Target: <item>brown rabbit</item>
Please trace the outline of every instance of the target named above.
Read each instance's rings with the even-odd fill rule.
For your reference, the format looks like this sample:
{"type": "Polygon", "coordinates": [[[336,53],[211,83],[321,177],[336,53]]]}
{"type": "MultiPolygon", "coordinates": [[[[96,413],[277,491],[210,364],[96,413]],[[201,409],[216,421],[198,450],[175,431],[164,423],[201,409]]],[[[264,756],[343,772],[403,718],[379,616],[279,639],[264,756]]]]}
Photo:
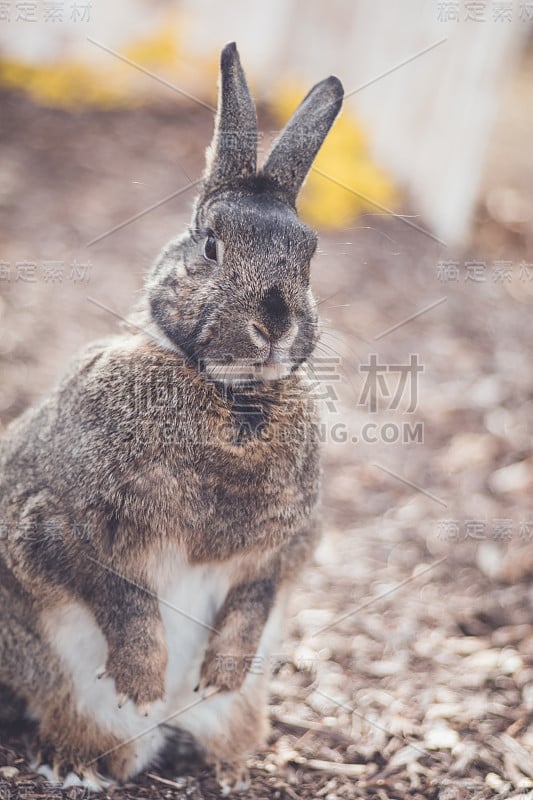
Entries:
{"type": "Polygon", "coordinates": [[[7,429],[0,451],[0,683],[37,723],[36,764],[50,779],[101,787],[107,779],[126,780],[156,761],[174,730],[186,731],[195,738],[226,788],[240,784],[245,758],[265,733],[268,661],[280,635],[287,591],[315,543],[319,469],[316,414],[304,368],[318,336],[316,307],[309,286],[310,262],[316,247],[316,234],[296,217],[296,196],[342,104],[342,85],[332,76],[312,88],[273,146],[261,171],[256,171],[257,114],[233,43],[222,51],[218,113],[206,171],[190,228],[164,249],[148,277],[144,299],[129,332],[89,346],[73,364],[59,386],[7,429]]]}

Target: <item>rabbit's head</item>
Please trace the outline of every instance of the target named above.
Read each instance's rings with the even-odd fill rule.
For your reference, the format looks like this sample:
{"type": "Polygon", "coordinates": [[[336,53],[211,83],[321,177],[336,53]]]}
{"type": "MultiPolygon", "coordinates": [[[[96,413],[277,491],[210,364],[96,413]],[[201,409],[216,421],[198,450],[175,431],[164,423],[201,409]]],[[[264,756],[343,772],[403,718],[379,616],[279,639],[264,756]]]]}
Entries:
{"type": "Polygon", "coordinates": [[[340,108],[344,91],[338,78],[330,77],[315,86],[307,95],[273,145],[261,170],[257,171],[257,116],[235,45],[229,44],[222,50],[218,105],[213,142],[208,150],[206,171],[190,229],[167,246],[153,268],[147,286],[152,319],[167,338],[214,381],[244,383],[281,379],[293,371],[310,356],[317,336],[316,306],[309,285],[310,262],[317,245],[316,233],[300,221],[295,210],[296,196],[340,108]]]}

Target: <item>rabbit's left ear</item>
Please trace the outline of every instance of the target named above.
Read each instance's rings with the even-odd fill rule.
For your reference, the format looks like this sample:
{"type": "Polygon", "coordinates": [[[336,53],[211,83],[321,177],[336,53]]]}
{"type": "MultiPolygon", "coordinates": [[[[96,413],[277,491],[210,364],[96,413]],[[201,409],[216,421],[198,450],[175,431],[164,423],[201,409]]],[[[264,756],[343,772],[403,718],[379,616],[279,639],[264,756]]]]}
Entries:
{"type": "Polygon", "coordinates": [[[213,139],[207,153],[207,165],[204,180],[204,191],[211,191],[237,178],[243,178],[255,175],[257,158],[257,119],[255,106],[244,75],[235,43],[230,43],[223,48],[221,55],[218,100],[218,105],[213,139]]]}
{"type": "Polygon", "coordinates": [[[274,142],[263,167],[262,172],[266,177],[272,180],[281,188],[289,202],[294,205],[301,186],[341,107],[343,98],[343,86],[337,77],[331,76],[314,86],[294,113],[279,136],[274,142]]]}

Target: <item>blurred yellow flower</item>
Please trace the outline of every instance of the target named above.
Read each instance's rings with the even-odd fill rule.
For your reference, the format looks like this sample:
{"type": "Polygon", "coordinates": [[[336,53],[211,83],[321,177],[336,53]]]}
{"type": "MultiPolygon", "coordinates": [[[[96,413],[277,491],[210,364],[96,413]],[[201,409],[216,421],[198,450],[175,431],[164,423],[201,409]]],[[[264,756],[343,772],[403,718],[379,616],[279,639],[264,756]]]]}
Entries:
{"type": "MultiPolygon", "coordinates": [[[[0,86],[22,89],[41,105],[68,109],[90,106],[102,108],[128,107],[140,105],[146,101],[146,95],[151,89],[150,79],[144,92],[140,87],[139,72],[123,61],[111,56],[105,68],[67,58],[36,65],[12,59],[0,59],[0,86]]],[[[179,59],[177,40],[173,25],[165,24],[151,36],[133,42],[121,53],[125,58],[151,69],[161,72],[174,69],[179,59]]]]}

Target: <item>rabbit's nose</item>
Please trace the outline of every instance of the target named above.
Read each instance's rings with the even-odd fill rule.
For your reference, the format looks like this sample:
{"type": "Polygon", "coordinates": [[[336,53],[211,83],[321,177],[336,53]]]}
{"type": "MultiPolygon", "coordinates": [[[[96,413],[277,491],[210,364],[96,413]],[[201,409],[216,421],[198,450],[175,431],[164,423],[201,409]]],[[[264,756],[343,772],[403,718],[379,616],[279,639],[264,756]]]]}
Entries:
{"type": "Polygon", "coordinates": [[[255,319],[251,321],[257,326],[261,334],[267,337],[269,341],[276,341],[283,337],[289,329],[291,325],[291,315],[287,303],[278,286],[272,286],[264,295],[259,304],[258,315],[259,323],[255,319]]]}
{"type": "Polygon", "coordinates": [[[261,349],[268,347],[270,348],[273,337],[267,328],[261,323],[257,321],[250,321],[248,325],[248,331],[251,339],[254,345],[261,349]]]}
{"type": "Polygon", "coordinates": [[[296,321],[289,325],[287,329],[282,333],[270,330],[262,323],[256,320],[251,320],[248,324],[248,331],[253,344],[262,350],[268,348],[269,352],[289,349],[297,335],[298,329],[296,321]]]}
{"type": "Polygon", "coordinates": [[[286,323],[289,316],[289,309],[285,300],[278,286],[272,286],[263,297],[260,304],[262,314],[272,325],[268,327],[274,328],[277,326],[282,326],[286,323]]]}

